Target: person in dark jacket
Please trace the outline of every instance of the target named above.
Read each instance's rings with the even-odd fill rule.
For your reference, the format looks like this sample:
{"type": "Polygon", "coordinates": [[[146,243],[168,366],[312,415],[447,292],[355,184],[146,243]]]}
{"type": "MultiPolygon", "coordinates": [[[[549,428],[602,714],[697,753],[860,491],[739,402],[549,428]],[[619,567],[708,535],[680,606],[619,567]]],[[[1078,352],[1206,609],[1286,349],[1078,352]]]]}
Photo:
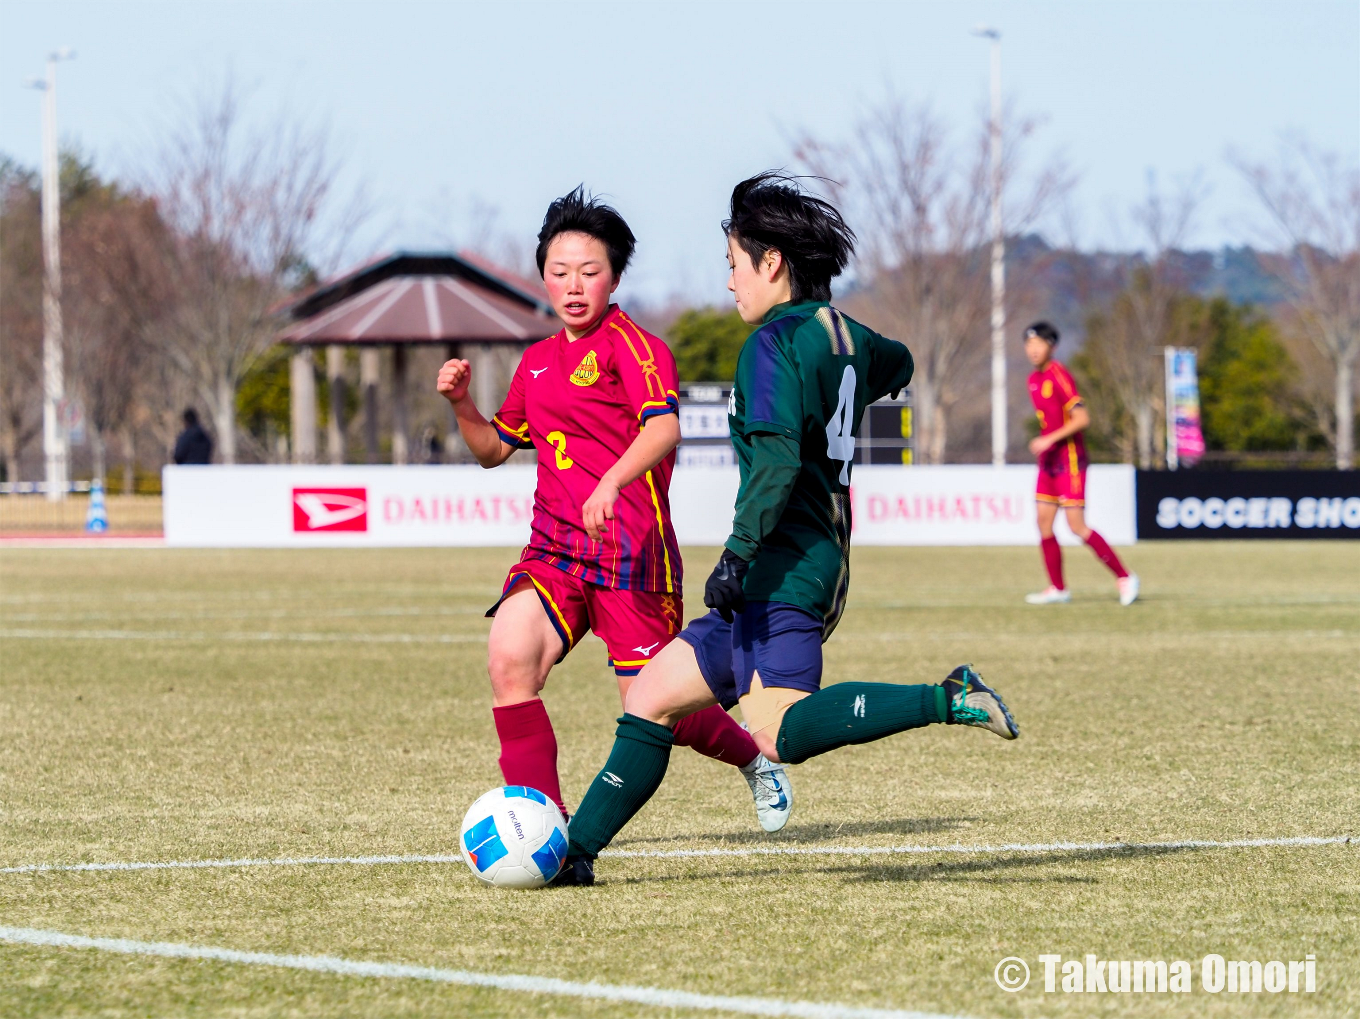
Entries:
{"type": "Polygon", "coordinates": [[[184,429],[177,438],[173,454],[175,465],[190,465],[209,464],[212,458],[213,440],[201,425],[196,411],[192,408],[188,408],[183,412],[184,429]]]}

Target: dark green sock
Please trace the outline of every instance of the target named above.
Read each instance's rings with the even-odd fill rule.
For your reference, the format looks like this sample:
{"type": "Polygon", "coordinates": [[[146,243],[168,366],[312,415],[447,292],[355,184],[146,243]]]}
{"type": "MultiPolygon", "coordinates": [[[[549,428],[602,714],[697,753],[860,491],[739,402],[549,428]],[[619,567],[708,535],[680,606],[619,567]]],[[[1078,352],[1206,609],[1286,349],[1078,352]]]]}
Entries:
{"type": "Polygon", "coordinates": [[[617,720],[616,741],[605,766],[592,783],[578,810],[570,819],[568,855],[595,857],[651,797],[660,785],[666,772],[674,736],[670,728],[627,713],[617,720]]]}
{"type": "Polygon", "coordinates": [[[786,763],[795,764],[843,746],[870,742],[910,729],[947,721],[947,699],[943,687],[932,685],[907,685],[849,682],[825,688],[797,702],[785,713],[776,741],[778,756],[786,763]]]}

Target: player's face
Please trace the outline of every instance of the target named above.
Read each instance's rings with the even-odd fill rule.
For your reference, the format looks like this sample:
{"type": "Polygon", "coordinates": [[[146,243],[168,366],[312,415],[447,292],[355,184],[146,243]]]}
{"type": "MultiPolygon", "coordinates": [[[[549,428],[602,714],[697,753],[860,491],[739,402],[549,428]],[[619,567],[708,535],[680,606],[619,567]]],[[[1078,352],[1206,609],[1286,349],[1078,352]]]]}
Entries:
{"type": "Polygon", "coordinates": [[[1024,343],[1026,356],[1034,367],[1041,368],[1051,357],[1052,347],[1048,342],[1037,336],[1027,336],[1024,343]]]}
{"type": "Polygon", "coordinates": [[[730,273],[728,287],[735,297],[738,312],[743,321],[752,325],[760,323],[766,313],[776,305],[791,299],[787,269],[779,252],[769,250],[756,266],[735,237],[729,236],[727,255],[730,273]]]}
{"type": "Polygon", "coordinates": [[[575,339],[589,331],[607,310],[618,281],[613,275],[605,245],[595,237],[579,232],[557,234],[549,243],[544,266],[544,282],[555,312],[564,323],[571,338],[575,339]]]}

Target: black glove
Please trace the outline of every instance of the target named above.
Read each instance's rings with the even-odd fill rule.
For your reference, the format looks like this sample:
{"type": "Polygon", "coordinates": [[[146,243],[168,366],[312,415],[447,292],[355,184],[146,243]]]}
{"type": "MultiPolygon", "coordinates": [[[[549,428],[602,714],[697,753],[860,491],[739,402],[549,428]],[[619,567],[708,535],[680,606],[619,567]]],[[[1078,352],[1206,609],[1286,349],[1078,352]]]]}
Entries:
{"type": "Polygon", "coordinates": [[[750,564],[728,549],[724,549],[719,561],[705,584],[704,603],[708,608],[717,610],[726,622],[732,623],[733,613],[743,611],[746,605],[742,584],[750,564]]]}

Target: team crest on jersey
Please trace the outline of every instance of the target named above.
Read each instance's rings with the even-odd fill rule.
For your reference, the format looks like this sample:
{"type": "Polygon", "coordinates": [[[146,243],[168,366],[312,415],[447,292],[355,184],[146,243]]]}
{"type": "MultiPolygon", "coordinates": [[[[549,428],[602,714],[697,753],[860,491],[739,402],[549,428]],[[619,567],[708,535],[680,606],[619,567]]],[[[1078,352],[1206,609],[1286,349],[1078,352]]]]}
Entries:
{"type": "Polygon", "coordinates": [[[570,375],[570,382],[575,385],[584,387],[592,385],[599,380],[600,376],[596,352],[591,349],[570,375]]]}
{"type": "Polygon", "coordinates": [[[1053,384],[1051,380],[1045,380],[1042,385],[1041,392],[1042,397],[1046,399],[1051,398],[1053,391],[1053,384]]]}

